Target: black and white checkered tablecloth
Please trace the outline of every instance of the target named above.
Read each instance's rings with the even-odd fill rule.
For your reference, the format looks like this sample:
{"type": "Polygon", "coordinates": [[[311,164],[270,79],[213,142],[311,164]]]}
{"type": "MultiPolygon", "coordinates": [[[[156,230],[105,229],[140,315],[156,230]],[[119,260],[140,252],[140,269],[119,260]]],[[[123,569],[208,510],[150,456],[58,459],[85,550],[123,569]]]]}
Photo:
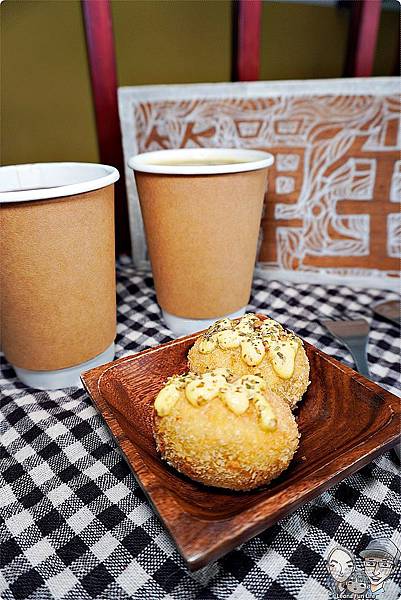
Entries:
{"type": "MultiPolygon", "coordinates": [[[[373,537],[388,537],[401,548],[401,503],[399,466],[392,451],[383,456],[220,560],[195,573],[188,571],[165,529],[150,507],[98,413],[82,389],[73,388],[46,393],[29,389],[17,380],[13,370],[2,358],[0,426],[0,528],[0,595],[3,600],[34,598],[65,600],[116,599],[217,599],[320,600],[328,597],[325,559],[330,548],[337,544],[345,546],[357,556],[373,537]]],[[[318,320],[320,315],[355,314],[366,316],[372,324],[368,353],[372,376],[390,391],[397,393],[399,356],[398,347],[399,331],[394,325],[371,318],[370,308],[377,301],[398,297],[392,292],[355,290],[345,287],[269,282],[255,279],[250,309],[264,312],[279,320],[325,351],[351,365],[352,361],[347,351],[324,331],[318,320]]],[[[118,319],[117,356],[122,356],[168,340],[171,336],[161,321],[151,277],[137,274],[126,259],[118,265],[118,319]]],[[[400,573],[393,576],[383,600],[396,600],[400,595],[400,573]]]]}

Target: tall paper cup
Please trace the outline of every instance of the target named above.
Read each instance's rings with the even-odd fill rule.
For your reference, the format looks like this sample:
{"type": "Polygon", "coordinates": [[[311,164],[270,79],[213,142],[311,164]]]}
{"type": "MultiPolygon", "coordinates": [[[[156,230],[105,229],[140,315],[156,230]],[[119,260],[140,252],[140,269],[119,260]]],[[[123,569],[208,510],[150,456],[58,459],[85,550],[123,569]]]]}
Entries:
{"type": "Polygon", "coordinates": [[[0,172],[1,235],[0,244],[1,343],[3,351],[23,382],[41,389],[54,389],[79,384],[79,373],[113,358],[116,326],[114,241],[114,183],[120,176],[115,168],[103,165],[80,163],[50,163],[1,167],[0,172]]]}
{"type": "Polygon", "coordinates": [[[259,151],[231,149],[192,149],[152,152],[132,157],[128,164],[134,170],[158,300],[166,323],[177,336],[207,326],[216,319],[225,316],[238,316],[244,312],[249,299],[267,176],[267,167],[273,163],[272,155],[259,151]]]}

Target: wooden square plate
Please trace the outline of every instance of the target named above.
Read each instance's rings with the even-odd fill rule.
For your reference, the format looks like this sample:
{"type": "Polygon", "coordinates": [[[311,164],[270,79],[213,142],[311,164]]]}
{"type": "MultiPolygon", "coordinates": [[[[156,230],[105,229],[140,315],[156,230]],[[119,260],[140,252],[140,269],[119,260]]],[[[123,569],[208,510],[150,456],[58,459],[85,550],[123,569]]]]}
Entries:
{"type": "Polygon", "coordinates": [[[265,489],[251,492],[232,492],[204,486],[181,475],[159,458],[152,433],[153,400],[168,376],[187,371],[187,353],[199,334],[194,334],[84,372],[82,378],[85,388],[103,416],[126,457],[140,485],[167,528],[190,569],[197,569],[218,558],[262,531],[307,501],[317,496],[334,484],[348,476],[397,443],[400,433],[400,399],[309,344],[305,343],[311,369],[311,384],[297,410],[297,418],[301,436],[299,448],[289,468],[265,489]]]}

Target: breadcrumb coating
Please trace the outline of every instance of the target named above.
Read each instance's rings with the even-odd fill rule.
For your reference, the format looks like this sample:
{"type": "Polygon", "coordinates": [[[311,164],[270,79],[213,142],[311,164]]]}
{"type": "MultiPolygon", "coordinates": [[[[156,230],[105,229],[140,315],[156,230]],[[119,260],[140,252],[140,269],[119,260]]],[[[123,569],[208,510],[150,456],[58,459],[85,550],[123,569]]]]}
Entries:
{"type": "MultiPolygon", "coordinates": [[[[301,340],[281,327],[284,335],[291,335],[298,343],[298,347],[294,361],[294,369],[291,377],[285,379],[279,376],[274,368],[271,353],[268,347],[261,361],[256,365],[249,365],[243,360],[240,347],[230,348],[222,348],[218,343],[214,344],[212,349],[207,352],[201,352],[203,344],[210,339],[210,333],[216,325],[215,323],[204,336],[200,336],[188,352],[189,369],[198,375],[217,368],[224,368],[229,370],[238,377],[249,374],[260,375],[266,382],[270,390],[286,402],[293,410],[309,385],[309,362],[301,341],[301,340]]],[[[246,320],[250,318],[251,324],[253,315],[246,315],[246,320]]],[[[257,319],[255,315],[256,328],[258,325],[257,319]]]]}
{"type": "Polygon", "coordinates": [[[273,410],[277,420],[277,426],[271,430],[265,430],[260,427],[258,411],[255,404],[251,402],[246,412],[239,415],[230,410],[220,396],[198,406],[189,403],[184,389],[179,389],[179,397],[168,414],[163,416],[154,415],[154,433],[158,449],[164,459],[179,471],[191,478],[206,485],[244,491],[253,489],[267,484],[283,472],[288,466],[293,457],[298,445],[299,434],[296,422],[288,405],[270,391],[265,392],[267,400],[273,410]]]}

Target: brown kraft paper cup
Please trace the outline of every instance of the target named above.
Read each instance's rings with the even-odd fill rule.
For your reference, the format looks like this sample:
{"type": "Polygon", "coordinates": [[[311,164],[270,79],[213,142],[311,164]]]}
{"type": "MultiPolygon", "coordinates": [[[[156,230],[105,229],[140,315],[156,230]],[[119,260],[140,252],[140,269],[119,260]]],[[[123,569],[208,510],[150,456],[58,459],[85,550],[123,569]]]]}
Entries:
{"type": "Polygon", "coordinates": [[[193,319],[215,318],[230,314],[247,305],[249,299],[267,176],[267,167],[249,171],[212,174],[172,174],[135,171],[135,175],[158,301],[162,309],[175,316],[193,319]]]}
{"type": "Polygon", "coordinates": [[[83,193],[41,200],[2,203],[1,208],[1,330],[2,348],[9,362],[16,367],[38,371],[52,371],[78,365],[100,354],[114,341],[116,328],[114,241],[114,184],[83,193]]]}

